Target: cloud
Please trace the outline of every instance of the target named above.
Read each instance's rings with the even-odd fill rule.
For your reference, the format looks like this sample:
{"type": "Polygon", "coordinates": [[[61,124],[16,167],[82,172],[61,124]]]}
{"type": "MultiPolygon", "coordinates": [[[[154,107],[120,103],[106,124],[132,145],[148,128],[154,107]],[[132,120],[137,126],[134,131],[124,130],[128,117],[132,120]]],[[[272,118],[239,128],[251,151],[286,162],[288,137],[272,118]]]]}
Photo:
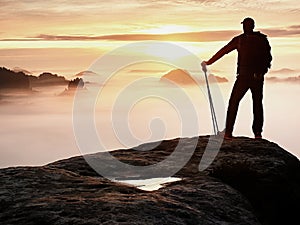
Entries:
{"type": "Polygon", "coordinates": [[[289,77],[285,78],[273,77],[266,77],[266,80],[271,82],[278,83],[295,83],[293,84],[298,83],[300,83],[300,75],[298,76],[289,77]]]}
{"type": "MultiPolygon", "coordinates": [[[[181,41],[211,41],[228,40],[235,34],[240,33],[241,30],[230,31],[226,34],[220,29],[238,29],[240,26],[239,22],[244,17],[245,13],[251,15],[257,19],[257,24],[264,27],[277,16],[277,14],[283,15],[280,19],[280,24],[292,25],[289,27],[285,27],[262,29],[269,37],[292,37],[300,34],[300,24],[290,24],[294,21],[297,21],[298,17],[296,12],[288,13],[288,10],[295,10],[295,0],[288,0],[284,2],[272,0],[261,1],[257,0],[250,1],[240,0],[155,0],[148,1],[146,0],[131,0],[121,1],[113,0],[109,1],[99,0],[88,0],[83,2],[78,0],[55,0],[51,1],[33,0],[13,1],[15,0],[1,0],[0,15],[2,19],[0,23],[2,30],[1,39],[9,41],[22,41],[23,37],[34,36],[41,34],[68,40],[98,40],[119,40],[157,40],[166,39],[171,41],[176,40],[175,34],[164,37],[146,36],[137,36],[132,33],[138,33],[149,28],[159,28],[164,25],[179,25],[189,27],[194,31],[197,29],[204,32],[200,34],[196,32],[193,34],[183,33],[179,33],[181,41]],[[216,29],[210,33],[205,32],[205,29],[209,30],[216,29]],[[116,36],[105,35],[107,34],[116,34],[116,36]],[[97,37],[91,37],[92,34],[97,35],[97,37]],[[24,21],[26,21],[26,27],[24,27],[24,21]],[[78,34],[85,35],[77,37],[78,34]],[[63,38],[61,35],[67,34],[63,38]]],[[[187,31],[185,30],[178,30],[177,32],[187,31]]]]}
{"type": "Polygon", "coordinates": [[[261,29],[261,31],[267,34],[271,37],[283,37],[296,36],[300,35],[300,25],[293,25],[286,28],[278,28],[280,29],[273,28],[265,29],[261,29]]]}
{"type": "Polygon", "coordinates": [[[269,73],[275,74],[279,74],[283,75],[284,74],[288,74],[297,73],[297,71],[292,69],[286,68],[281,68],[283,69],[275,70],[270,70],[269,73]]]}
{"type": "Polygon", "coordinates": [[[193,32],[183,33],[161,34],[116,34],[112,35],[92,36],[64,36],[46,35],[42,34],[38,36],[34,37],[38,40],[77,40],[99,40],[122,41],[131,41],[154,40],[176,41],[197,42],[201,42],[226,40],[234,35],[237,32],[231,31],[209,31],[207,32],[193,32]]]}
{"type": "MultiPolygon", "coordinates": [[[[109,1],[99,0],[88,0],[83,2],[78,0],[55,0],[51,1],[33,0],[13,1],[15,0],[1,0],[0,15],[2,19],[0,25],[2,28],[2,39],[12,38],[16,41],[21,41],[22,37],[31,36],[38,34],[52,34],[52,36],[60,35],[62,31],[67,35],[82,34],[87,35],[93,33],[97,35],[104,35],[103,40],[123,39],[119,36],[107,37],[105,38],[105,34],[118,33],[122,35],[151,27],[158,27],[164,24],[173,24],[187,26],[202,30],[207,29],[222,29],[226,27],[240,26],[239,22],[242,18],[246,11],[250,15],[259,12],[264,16],[261,23],[269,21],[272,19],[274,13],[283,12],[281,9],[295,9],[294,0],[286,0],[283,5],[280,1],[270,0],[263,1],[255,0],[251,1],[239,0],[156,0],[131,0],[121,1],[113,0],[109,1]],[[26,27],[24,27],[24,21],[26,21],[26,27]]],[[[293,36],[299,34],[299,26],[297,24],[286,29],[265,29],[266,33],[270,36],[293,36]]],[[[285,10],[280,23],[290,24],[290,21],[297,21],[294,13],[289,13],[285,10]]],[[[141,36],[122,36],[131,40],[158,40],[158,38],[153,36],[149,37],[141,36]]],[[[210,38],[218,40],[227,40],[232,36],[216,33],[217,37],[208,34],[210,38]]],[[[193,34],[182,37],[183,41],[199,41],[198,37],[193,37],[193,34]]],[[[70,36],[68,40],[76,39],[76,36],[70,36]]],[[[174,35],[166,38],[174,40],[174,35]]],[[[86,41],[94,38],[86,36],[86,41]]],[[[261,16],[256,16],[258,22],[261,16]]],[[[226,32],[224,31],[211,31],[214,32],[226,32]]],[[[239,30],[233,34],[242,32],[239,30]]]]}
{"type": "Polygon", "coordinates": [[[83,77],[92,76],[96,76],[99,74],[92,72],[94,71],[85,70],[87,71],[83,71],[78,73],[73,76],[76,77],[83,77]]]}
{"type": "Polygon", "coordinates": [[[131,73],[160,73],[165,72],[165,70],[153,69],[135,69],[128,71],[131,73]]]}
{"type": "Polygon", "coordinates": [[[288,27],[291,29],[300,29],[300,25],[293,25],[288,27]]]}
{"type": "Polygon", "coordinates": [[[238,34],[238,31],[229,30],[227,31],[215,31],[193,32],[180,33],[162,34],[115,34],[111,35],[91,36],[82,35],[78,36],[72,35],[55,35],[41,34],[37,36],[31,38],[27,38],[21,39],[23,38],[13,39],[3,39],[0,41],[91,41],[95,40],[95,41],[99,40],[120,41],[137,41],[150,40],[173,41],[196,42],[200,42],[221,41],[231,39],[234,35],[238,34]]]}
{"type": "MultiPolygon", "coordinates": [[[[126,33],[122,34],[102,35],[98,36],[84,35],[63,35],[41,34],[33,37],[5,39],[1,39],[0,41],[95,41],[99,40],[114,41],[138,41],[149,40],[172,41],[197,42],[228,41],[241,32],[240,30],[217,30],[213,31],[189,32],[176,33],[162,34],[145,34],[147,33],[130,34],[126,33]]],[[[300,35],[300,25],[293,25],[286,28],[271,28],[261,29],[261,32],[265,33],[270,37],[294,37],[300,35]]]]}

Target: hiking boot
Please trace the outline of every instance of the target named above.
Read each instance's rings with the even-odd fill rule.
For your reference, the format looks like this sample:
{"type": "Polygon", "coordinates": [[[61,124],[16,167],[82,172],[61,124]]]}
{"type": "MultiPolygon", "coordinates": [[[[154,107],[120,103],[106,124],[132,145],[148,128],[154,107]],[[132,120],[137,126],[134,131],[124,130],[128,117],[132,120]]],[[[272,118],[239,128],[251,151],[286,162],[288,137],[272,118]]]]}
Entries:
{"type": "Polygon", "coordinates": [[[224,138],[226,140],[231,140],[233,138],[232,133],[226,133],[225,131],[224,138]]]}
{"type": "Polygon", "coordinates": [[[262,137],[261,132],[257,132],[254,134],[255,138],[256,139],[262,139],[262,137]]]}
{"type": "Polygon", "coordinates": [[[226,140],[231,140],[233,137],[231,132],[227,132],[224,130],[220,132],[219,131],[219,135],[224,136],[222,137],[226,140]]]}

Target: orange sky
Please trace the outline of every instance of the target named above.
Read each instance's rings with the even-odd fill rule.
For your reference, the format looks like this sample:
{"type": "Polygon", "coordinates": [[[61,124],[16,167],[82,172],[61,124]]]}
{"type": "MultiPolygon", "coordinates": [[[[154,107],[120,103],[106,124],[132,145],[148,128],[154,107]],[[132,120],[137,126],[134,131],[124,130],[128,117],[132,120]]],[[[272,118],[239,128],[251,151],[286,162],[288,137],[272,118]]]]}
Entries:
{"type": "MultiPolygon", "coordinates": [[[[16,1],[8,0],[2,0],[0,4],[1,27],[0,38],[0,65],[11,68],[20,67],[36,73],[44,71],[56,72],[68,76],[86,69],[96,58],[118,46],[134,41],[147,40],[181,41],[182,45],[204,59],[210,56],[221,47],[235,35],[241,32],[241,26],[240,21],[247,16],[255,18],[258,30],[268,34],[274,53],[278,54],[278,58],[274,60],[274,69],[285,67],[296,69],[298,64],[295,60],[299,58],[300,16],[300,9],[296,8],[299,0],[287,0],[283,1],[267,0],[263,1],[255,0],[251,1],[239,0],[200,0],[178,1],[173,0],[151,1],[143,0],[109,1],[89,0],[85,1],[73,0],[62,1],[58,0],[51,1],[33,0],[16,1]]],[[[216,63],[216,68],[225,68],[227,63],[235,59],[235,55],[231,55],[226,62],[216,63]]]]}

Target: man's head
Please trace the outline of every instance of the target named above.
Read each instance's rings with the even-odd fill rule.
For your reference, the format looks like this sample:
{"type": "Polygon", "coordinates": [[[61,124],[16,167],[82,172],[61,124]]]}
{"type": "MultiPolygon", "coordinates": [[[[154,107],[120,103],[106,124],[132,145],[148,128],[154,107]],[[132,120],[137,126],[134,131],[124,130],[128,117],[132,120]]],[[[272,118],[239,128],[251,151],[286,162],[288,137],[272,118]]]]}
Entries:
{"type": "Polygon", "coordinates": [[[255,26],[255,23],[253,19],[249,17],[246,18],[240,23],[244,25],[243,26],[244,33],[252,33],[255,26]]]}

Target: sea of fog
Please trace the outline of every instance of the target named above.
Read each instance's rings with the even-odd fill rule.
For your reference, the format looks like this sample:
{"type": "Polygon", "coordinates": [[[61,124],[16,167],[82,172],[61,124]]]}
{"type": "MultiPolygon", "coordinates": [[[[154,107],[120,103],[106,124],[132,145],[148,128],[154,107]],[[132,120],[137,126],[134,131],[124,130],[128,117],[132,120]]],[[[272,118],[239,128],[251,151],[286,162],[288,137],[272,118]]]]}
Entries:
{"type": "MultiPolygon", "coordinates": [[[[13,91],[3,90],[0,94],[0,122],[1,126],[0,135],[0,167],[43,165],[57,160],[88,153],[123,148],[129,148],[146,142],[182,136],[190,136],[213,134],[210,112],[205,86],[190,88],[180,88],[168,83],[162,82],[157,78],[140,81],[126,80],[108,83],[104,86],[94,83],[86,83],[86,89],[79,92],[64,92],[64,86],[36,88],[32,92],[13,91]],[[92,121],[100,143],[95,143],[95,149],[86,149],[77,145],[78,140],[90,140],[89,127],[92,121]],[[73,106],[77,107],[75,112],[73,106]]],[[[299,123],[300,107],[297,100],[300,93],[299,84],[266,82],[264,92],[265,122],[263,135],[265,139],[275,142],[299,158],[300,150],[298,146],[299,138],[299,123]]],[[[252,119],[252,104],[250,91],[241,102],[235,128],[234,135],[252,137],[251,127],[252,119]]],[[[225,111],[233,82],[211,85],[220,129],[224,129],[225,111]]]]}

